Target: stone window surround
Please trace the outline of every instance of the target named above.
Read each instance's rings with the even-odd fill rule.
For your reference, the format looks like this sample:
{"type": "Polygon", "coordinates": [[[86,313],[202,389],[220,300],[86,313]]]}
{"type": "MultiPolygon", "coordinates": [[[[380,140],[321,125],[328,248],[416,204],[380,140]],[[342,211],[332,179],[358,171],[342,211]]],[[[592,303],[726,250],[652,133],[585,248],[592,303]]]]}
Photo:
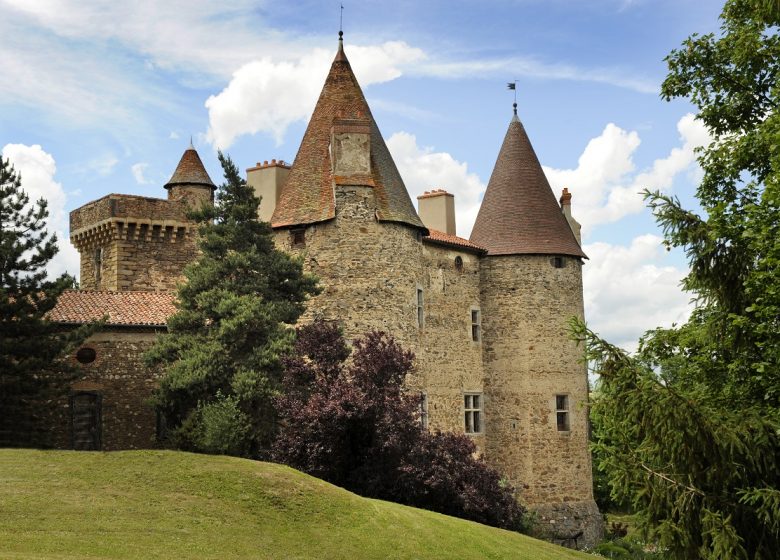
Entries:
{"type": "Polygon", "coordinates": [[[418,328],[421,329],[424,327],[425,320],[424,303],[424,292],[422,286],[418,285],[416,287],[416,300],[415,300],[417,324],[418,328]]]}
{"type": "Polygon", "coordinates": [[[427,393],[421,390],[420,395],[420,402],[419,409],[421,429],[428,430],[429,424],[429,405],[428,400],[427,393]]]}
{"type": "Polygon", "coordinates": [[[484,395],[482,391],[463,391],[463,407],[464,429],[465,435],[481,435],[485,433],[484,404],[484,395]]]}

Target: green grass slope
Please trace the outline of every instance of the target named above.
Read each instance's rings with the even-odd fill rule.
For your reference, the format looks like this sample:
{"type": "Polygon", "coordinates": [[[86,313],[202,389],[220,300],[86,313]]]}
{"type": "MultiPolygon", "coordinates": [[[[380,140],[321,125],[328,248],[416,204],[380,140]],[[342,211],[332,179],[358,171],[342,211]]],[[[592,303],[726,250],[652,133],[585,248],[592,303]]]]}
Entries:
{"type": "Polygon", "coordinates": [[[234,458],[161,451],[97,453],[57,451],[0,450],[0,559],[125,558],[129,559],[344,558],[350,559],[393,558],[504,558],[541,560],[594,558],[514,533],[418,509],[361,497],[284,466],[234,458]]]}

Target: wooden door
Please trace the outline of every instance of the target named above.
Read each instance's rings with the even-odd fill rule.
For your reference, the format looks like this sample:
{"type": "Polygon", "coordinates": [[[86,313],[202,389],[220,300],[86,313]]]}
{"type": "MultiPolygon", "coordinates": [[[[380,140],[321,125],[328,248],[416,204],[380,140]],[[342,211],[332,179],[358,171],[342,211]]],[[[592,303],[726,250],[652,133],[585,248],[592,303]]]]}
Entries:
{"type": "Polygon", "coordinates": [[[80,392],[71,396],[72,426],[72,436],[73,450],[100,450],[101,446],[101,398],[98,393],[88,392],[80,392]]]}

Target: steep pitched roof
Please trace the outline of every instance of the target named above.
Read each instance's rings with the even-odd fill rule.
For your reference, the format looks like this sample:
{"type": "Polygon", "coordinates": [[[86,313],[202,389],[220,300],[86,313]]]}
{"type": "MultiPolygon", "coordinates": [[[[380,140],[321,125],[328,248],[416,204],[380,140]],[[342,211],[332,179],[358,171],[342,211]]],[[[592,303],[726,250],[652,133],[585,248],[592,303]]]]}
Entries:
{"type": "Polygon", "coordinates": [[[181,185],[185,184],[196,185],[204,185],[216,189],[215,185],[208,174],[200,158],[198,153],[191,144],[185,151],[170,180],[163,187],[169,188],[175,185],[181,185]]]}
{"type": "Polygon", "coordinates": [[[371,150],[370,175],[361,184],[374,187],[377,204],[377,220],[399,222],[424,229],[400,175],[378,128],[346,56],[340,38],[339,47],[303,138],[288,178],[281,192],[271,222],[274,227],[292,226],[326,221],[335,217],[334,180],[329,149],[331,130],[335,118],[354,119],[366,119],[369,125],[371,150]]]}
{"type": "Polygon", "coordinates": [[[495,165],[469,240],[486,248],[489,255],[532,254],[566,255],[587,258],[577,242],[549,184],[522,124],[516,114],[511,121],[495,165]]]}
{"type": "Polygon", "coordinates": [[[127,326],[144,326],[165,327],[168,317],[175,313],[174,294],[169,292],[120,291],[67,290],[59,296],[56,306],[46,315],[49,321],[64,324],[81,324],[106,318],[106,325],[127,326]]]}

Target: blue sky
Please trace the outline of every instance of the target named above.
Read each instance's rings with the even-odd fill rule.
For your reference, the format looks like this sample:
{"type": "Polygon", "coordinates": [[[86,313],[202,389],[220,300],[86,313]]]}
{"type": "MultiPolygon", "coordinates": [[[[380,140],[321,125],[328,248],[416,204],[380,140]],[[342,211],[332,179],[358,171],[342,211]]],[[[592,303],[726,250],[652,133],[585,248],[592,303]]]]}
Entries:
{"type": "MultiPolygon", "coordinates": [[[[685,100],[662,101],[658,90],[667,70],[663,58],[693,32],[717,31],[720,1],[656,0],[376,1],[344,2],[345,49],[412,197],[435,186],[456,193],[459,234],[467,237],[511,115],[512,96],[505,83],[517,79],[519,113],[555,191],[567,185],[573,194],[573,212],[584,228],[586,316],[595,330],[628,347],[644,330],[686,318],[689,296],[678,291],[686,265],[680,253],[667,254],[660,246],[660,233],[637,193],[643,186],[662,189],[690,202],[699,175],[692,149],[708,141],[706,130],[689,115],[694,110],[685,100]]],[[[109,192],[165,197],[163,188],[191,137],[215,183],[222,179],[214,150],[220,146],[243,168],[271,158],[292,161],[336,47],[339,2],[185,1],[0,0],[0,147],[22,172],[25,188],[50,200],[53,230],[59,231],[63,249],[51,270],[77,273],[77,255],[67,241],[67,212],[109,192]]]]}

